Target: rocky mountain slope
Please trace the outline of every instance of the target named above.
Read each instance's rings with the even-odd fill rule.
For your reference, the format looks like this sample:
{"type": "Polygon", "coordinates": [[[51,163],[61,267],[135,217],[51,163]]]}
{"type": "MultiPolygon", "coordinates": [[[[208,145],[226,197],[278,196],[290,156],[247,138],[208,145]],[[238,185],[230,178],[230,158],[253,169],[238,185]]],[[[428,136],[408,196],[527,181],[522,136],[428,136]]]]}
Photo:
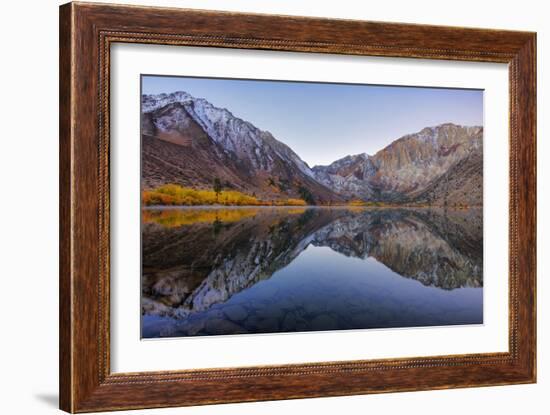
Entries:
{"type": "Polygon", "coordinates": [[[429,200],[440,205],[445,200],[453,204],[464,202],[481,202],[482,188],[482,149],[483,127],[466,127],[453,124],[443,124],[435,127],[426,128],[415,134],[407,135],[395,141],[374,155],[360,154],[346,157],[336,161],[328,166],[316,166],[312,169],[317,180],[346,197],[367,200],[393,202],[425,202],[429,200]],[[464,198],[464,193],[476,192],[464,198]]]}
{"type": "Polygon", "coordinates": [[[441,205],[482,205],[483,128],[446,124],[425,128],[419,132],[401,137],[372,156],[367,154],[349,155],[326,166],[316,166],[311,169],[293,150],[272,135],[237,117],[226,109],[216,107],[204,99],[194,97],[182,91],[169,94],[142,95],[142,184],[145,190],[169,183],[198,188],[211,188],[214,180],[219,178],[225,188],[234,189],[266,199],[301,198],[312,204],[342,203],[354,199],[376,202],[441,205]]]}
{"type": "Polygon", "coordinates": [[[416,203],[425,205],[446,206],[462,205],[471,206],[482,206],[483,202],[483,159],[482,150],[473,152],[453,165],[447,172],[433,180],[425,187],[421,191],[411,193],[407,202],[412,204],[416,203]]]}
{"type": "Polygon", "coordinates": [[[250,123],[236,117],[226,109],[217,108],[204,99],[193,97],[183,91],[170,94],[142,95],[142,176],[144,189],[170,183],[199,188],[210,188],[215,178],[220,179],[224,186],[269,199],[292,197],[308,199],[310,203],[327,203],[331,201],[344,201],[341,197],[316,180],[309,166],[287,146],[274,138],[269,132],[260,130],[250,123]]]}

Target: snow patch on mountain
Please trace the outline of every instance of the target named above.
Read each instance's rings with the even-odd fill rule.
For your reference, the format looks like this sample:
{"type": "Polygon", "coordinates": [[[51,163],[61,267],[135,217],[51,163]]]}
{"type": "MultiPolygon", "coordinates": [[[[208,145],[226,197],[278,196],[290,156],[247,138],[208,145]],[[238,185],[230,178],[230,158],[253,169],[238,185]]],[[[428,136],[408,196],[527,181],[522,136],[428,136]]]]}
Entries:
{"type": "MultiPolygon", "coordinates": [[[[142,113],[149,113],[171,104],[178,103],[182,104],[187,112],[205,131],[211,138],[227,150],[250,160],[255,168],[267,171],[273,170],[275,160],[271,153],[275,152],[280,158],[295,165],[300,171],[311,178],[314,178],[314,174],[306,163],[286,145],[276,140],[269,132],[260,130],[252,124],[235,116],[228,110],[224,108],[219,108],[202,98],[196,98],[183,90],[169,94],[147,95],[142,95],[142,113]]],[[[163,124],[156,127],[164,128],[163,124]]]]}

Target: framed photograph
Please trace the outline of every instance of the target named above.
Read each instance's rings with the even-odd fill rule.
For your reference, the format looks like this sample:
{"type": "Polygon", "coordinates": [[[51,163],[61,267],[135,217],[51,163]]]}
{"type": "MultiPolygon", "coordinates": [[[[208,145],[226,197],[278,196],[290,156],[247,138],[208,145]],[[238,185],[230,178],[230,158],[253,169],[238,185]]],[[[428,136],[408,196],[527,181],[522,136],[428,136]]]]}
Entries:
{"type": "Polygon", "coordinates": [[[536,230],[536,34],[524,32],[81,3],[70,3],[60,7],[60,407],[68,413],[527,383],[536,381],[536,230]]]}

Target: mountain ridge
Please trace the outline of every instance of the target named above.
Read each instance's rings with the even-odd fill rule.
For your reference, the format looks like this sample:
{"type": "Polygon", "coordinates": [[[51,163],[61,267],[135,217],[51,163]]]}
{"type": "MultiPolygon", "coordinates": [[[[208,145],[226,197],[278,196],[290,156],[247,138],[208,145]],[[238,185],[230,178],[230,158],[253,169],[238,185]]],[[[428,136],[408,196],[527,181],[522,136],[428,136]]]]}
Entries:
{"type": "Polygon", "coordinates": [[[143,184],[146,189],[168,183],[201,188],[211,187],[214,178],[218,178],[228,187],[255,194],[267,199],[277,199],[283,197],[309,198],[314,203],[344,202],[343,198],[315,180],[310,168],[290,147],[274,138],[269,132],[261,130],[250,123],[234,116],[228,110],[215,107],[203,98],[196,99],[183,91],[169,95],[163,94],[157,96],[143,95],[142,100],[142,136],[144,161],[143,184]],[[171,174],[164,178],[160,177],[163,168],[174,172],[174,165],[179,174],[171,174]],[[154,139],[186,147],[168,150],[167,145],[154,139]],[[169,158],[169,166],[162,165],[169,158]],[[177,153],[176,157],[171,157],[170,152],[177,153]]]}
{"type": "MultiPolygon", "coordinates": [[[[318,180],[326,185],[351,198],[355,198],[388,202],[415,202],[414,196],[431,185],[462,160],[473,154],[482,154],[483,127],[462,126],[450,123],[445,123],[434,127],[427,127],[417,133],[406,135],[394,141],[371,156],[365,153],[347,156],[335,161],[327,166],[314,166],[313,170],[318,180]]],[[[482,172],[482,157],[476,159],[480,167],[479,171],[482,172]]],[[[454,198],[451,203],[462,203],[458,198],[454,198]]],[[[434,200],[441,200],[438,195],[434,200]]],[[[481,173],[479,179],[481,186],[481,173]]]]}
{"type": "Polygon", "coordinates": [[[273,200],[285,197],[296,197],[306,199],[308,204],[332,204],[344,203],[354,199],[365,201],[392,203],[469,205],[482,203],[482,170],[483,126],[464,126],[448,123],[427,127],[416,133],[404,135],[372,155],[361,153],[343,157],[326,166],[309,166],[292,148],[275,138],[270,132],[259,129],[251,123],[235,116],[227,108],[218,108],[203,98],[196,98],[184,91],[168,94],[142,95],[142,187],[151,188],[170,183],[197,188],[210,188],[215,177],[219,178],[226,187],[273,200]],[[469,174],[468,180],[440,180],[451,170],[458,174],[469,174]],[[459,164],[464,160],[470,160],[470,166],[461,170],[459,164]],[[465,187],[450,192],[449,183],[465,187]],[[474,190],[476,197],[463,197],[474,190]]]}

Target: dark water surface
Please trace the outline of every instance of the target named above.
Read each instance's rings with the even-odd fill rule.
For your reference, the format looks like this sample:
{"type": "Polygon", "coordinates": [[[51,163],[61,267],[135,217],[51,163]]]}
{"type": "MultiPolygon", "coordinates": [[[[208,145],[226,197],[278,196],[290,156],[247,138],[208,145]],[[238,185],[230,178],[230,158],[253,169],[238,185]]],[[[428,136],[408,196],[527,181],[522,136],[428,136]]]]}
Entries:
{"type": "Polygon", "coordinates": [[[483,250],[481,210],[326,208],[248,208],[206,208],[148,209],[143,211],[142,250],[142,337],[147,338],[252,333],[260,333],[477,324],[483,323],[483,250]]]}

